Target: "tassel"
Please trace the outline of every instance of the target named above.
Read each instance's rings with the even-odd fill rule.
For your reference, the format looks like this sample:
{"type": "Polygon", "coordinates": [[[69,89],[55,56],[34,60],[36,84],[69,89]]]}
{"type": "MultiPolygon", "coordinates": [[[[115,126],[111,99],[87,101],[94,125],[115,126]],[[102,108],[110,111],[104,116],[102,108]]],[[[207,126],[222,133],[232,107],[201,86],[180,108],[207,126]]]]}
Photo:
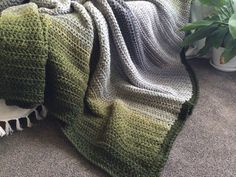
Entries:
{"type": "MultiPolygon", "coordinates": [[[[44,119],[47,115],[47,110],[45,106],[43,105],[41,105],[41,110],[39,111],[36,109],[32,110],[35,112],[35,118],[36,120],[40,120],[44,119]]],[[[6,121],[5,124],[5,132],[4,130],[0,125],[0,137],[4,137],[3,136],[12,134],[14,131],[8,121],[6,121]]],[[[33,124],[28,116],[24,117],[15,119],[12,120],[16,120],[16,130],[18,131],[22,131],[23,129],[20,122],[20,119],[26,119],[27,123],[27,127],[29,127],[29,128],[33,126],[33,124]]]]}
{"type": "Polygon", "coordinates": [[[13,133],[13,131],[9,123],[8,122],[7,120],[5,126],[5,131],[6,135],[9,135],[13,133]]]}
{"type": "Polygon", "coordinates": [[[42,120],[43,119],[40,115],[38,111],[36,109],[34,110],[35,114],[37,120],[42,120]]]}
{"type": "Polygon", "coordinates": [[[20,123],[19,119],[16,119],[16,128],[18,131],[22,131],[23,129],[20,124],[20,123]]]}
{"type": "Polygon", "coordinates": [[[27,127],[29,127],[29,128],[33,126],[33,125],[30,120],[28,116],[26,116],[27,123],[27,127]]]}
{"type": "Polygon", "coordinates": [[[44,119],[47,115],[47,110],[45,106],[43,105],[41,105],[42,109],[40,113],[40,114],[44,119]]]}
{"type": "Polygon", "coordinates": [[[2,137],[6,135],[6,133],[0,125],[0,137],[2,137]]]}

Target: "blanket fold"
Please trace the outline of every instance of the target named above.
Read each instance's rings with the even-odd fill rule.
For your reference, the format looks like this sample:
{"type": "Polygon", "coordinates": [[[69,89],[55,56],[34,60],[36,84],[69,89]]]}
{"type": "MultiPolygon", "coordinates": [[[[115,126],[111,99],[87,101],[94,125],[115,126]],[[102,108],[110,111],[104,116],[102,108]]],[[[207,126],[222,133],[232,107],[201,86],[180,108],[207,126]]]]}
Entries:
{"type": "Polygon", "coordinates": [[[33,0],[29,3],[7,8],[2,13],[0,17],[0,72],[5,74],[0,76],[0,82],[5,84],[0,86],[0,97],[5,99],[8,103],[28,108],[41,104],[45,105],[48,111],[48,116],[63,123],[62,130],[68,138],[82,155],[112,176],[122,177],[127,176],[154,177],[158,176],[166,160],[173,141],[195,103],[197,91],[196,82],[191,70],[180,55],[181,50],[180,45],[184,36],[179,30],[180,26],[187,23],[188,19],[191,0],[180,1],[164,0],[133,1],[113,0],[90,0],[64,1],[60,0],[50,1],[33,0]]]}

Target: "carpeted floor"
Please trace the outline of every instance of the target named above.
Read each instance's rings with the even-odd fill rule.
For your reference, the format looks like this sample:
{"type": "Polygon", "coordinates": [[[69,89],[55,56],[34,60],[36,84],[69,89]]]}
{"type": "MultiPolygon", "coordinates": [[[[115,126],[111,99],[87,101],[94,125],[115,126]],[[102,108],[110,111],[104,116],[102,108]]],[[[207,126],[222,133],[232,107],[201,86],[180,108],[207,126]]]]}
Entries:
{"type": "MultiPolygon", "coordinates": [[[[169,159],[162,173],[161,177],[236,177],[236,73],[226,73],[215,70],[209,65],[207,60],[199,59],[195,59],[190,62],[194,69],[199,80],[200,88],[200,98],[192,116],[187,121],[183,129],[177,138],[170,153],[169,159]]],[[[81,156],[77,152],[73,147],[66,139],[60,131],[58,127],[53,124],[50,120],[46,120],[34,127],[21,132],[15,133],[11,136],[0,139],[0,177],[94,177],[108,177],[105,173],[92,165],[81,156]]]]}

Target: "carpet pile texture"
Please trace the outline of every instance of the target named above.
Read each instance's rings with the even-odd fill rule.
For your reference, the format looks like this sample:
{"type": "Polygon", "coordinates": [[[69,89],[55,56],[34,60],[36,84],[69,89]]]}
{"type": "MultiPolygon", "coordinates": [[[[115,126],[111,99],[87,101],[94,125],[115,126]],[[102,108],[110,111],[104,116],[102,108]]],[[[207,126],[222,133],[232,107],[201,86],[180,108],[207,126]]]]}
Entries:
{"type": "MultiPolygon", "coordinates": [[[[236,72],[232,73],[226,73],[215,70],[209,63],[209,61],[204,59],[196,59],[189,62],[194,69],[199,82],[200,91],[198,103],[195,108],[193,113],[187,120],[184,127],[177,137],[169,155],[166,165],[161,173],[160,177],[232,177],[236,176],[236,135],[235,131],[236,123],[236,108],[235,110],[236,98],[235,90],[236,84],[236,72]]],[[[0,168],[0,177],[16,177],[29,176],[50,177],[54,176],[59,177],[108,177],[108,175],[101,170],[90,163],[80,155],[63,134],[58,126],[56,125],[54,120],[49,118],[41,121],[32,128],[26,129],[24,131],[15,133],[11,136],[3,137],[0,141],[0,168]]]]}

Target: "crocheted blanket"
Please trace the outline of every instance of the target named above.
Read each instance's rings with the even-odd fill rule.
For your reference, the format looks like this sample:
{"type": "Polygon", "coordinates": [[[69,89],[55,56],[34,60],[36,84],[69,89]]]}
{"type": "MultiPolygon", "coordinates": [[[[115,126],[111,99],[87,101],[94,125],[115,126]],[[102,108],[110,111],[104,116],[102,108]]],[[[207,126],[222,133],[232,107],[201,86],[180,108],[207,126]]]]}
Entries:
{"type": "Polygon", "coordinates": [[[178,30],[188,21],[191,0],[147,0],[143,1],[103,0],[41,0],[19,1],[3,0],[0,4],[1,15],[0,20],[0,98],[5,99],[8,105],[15,105],[28,109],[42,104],[48,109],[48,116],[60,122],[64,133],[82,155],[112,176],[122,177],[126,176],[157,177],[167,158],[170,148],[186,117],[190,114],[196,99],[197,86],[191,70],[181,55],[181,44],[184,34],[178,30]]]}

